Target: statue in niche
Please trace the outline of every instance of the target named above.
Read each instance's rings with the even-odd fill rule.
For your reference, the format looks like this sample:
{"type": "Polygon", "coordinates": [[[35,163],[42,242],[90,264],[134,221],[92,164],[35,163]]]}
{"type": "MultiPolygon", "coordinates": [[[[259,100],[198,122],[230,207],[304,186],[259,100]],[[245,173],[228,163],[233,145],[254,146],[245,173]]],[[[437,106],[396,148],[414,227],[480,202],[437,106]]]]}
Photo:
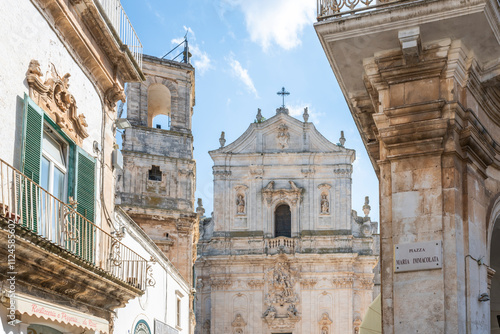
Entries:
{"type": "Polygon", "coordinates": [[[329,212],[329,203],[327,194],[322,194],[321,201],[321,214],[328,214],[329,212]]]}
{"type": "Polygon", "coordinates": [[[328,334],[328,329],[325,325],[322,329],[321,334],[328,334]]]}
{"type": "Polygon", "coordinates": [[[238,194],[236,202],[237,208],[237,213],[240,214],[244,214],[245,212],[245,202],[244,197],[242,194],[238,194]]]}

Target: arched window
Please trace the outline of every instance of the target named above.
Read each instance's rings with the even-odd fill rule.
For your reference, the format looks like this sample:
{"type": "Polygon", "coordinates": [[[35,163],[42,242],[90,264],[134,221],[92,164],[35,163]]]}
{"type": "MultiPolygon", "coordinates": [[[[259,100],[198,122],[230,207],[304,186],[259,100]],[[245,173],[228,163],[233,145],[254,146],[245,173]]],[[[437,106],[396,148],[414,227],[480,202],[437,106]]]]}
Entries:
{"type": "Polygon", "coordinates": [[[162,84],[151,84],[148,89],[148,126],[152,127],[156,127],[159,123],[162,129],[169,129],[169,121],[166,122],[160,118],[156,119],[156,116],[163,115],[168,118],[171,116],[171,95],[170,91],[167,87],[162,84]],[[158,122],[155,124],[153,123],[153,119],[158,122]],[[166,127],[163,123],[168,124],[168,127],[166,127]]]}
{"type": "Polygon", "coordinates": [[[290,238],[291,236],[291,214],[290,207],[286,204],[281,204],[276,208],[275,213],[275,237],[283,236],[290,238]]]}

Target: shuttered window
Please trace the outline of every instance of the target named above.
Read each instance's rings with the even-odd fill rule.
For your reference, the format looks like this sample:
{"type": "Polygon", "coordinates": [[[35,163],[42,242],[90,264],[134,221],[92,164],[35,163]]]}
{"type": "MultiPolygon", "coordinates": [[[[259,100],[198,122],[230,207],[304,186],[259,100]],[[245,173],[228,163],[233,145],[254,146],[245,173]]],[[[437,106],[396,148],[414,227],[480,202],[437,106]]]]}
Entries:
{"type": "MultiPolygon", "coordinates": [[[[95,159],[73,143],[50,118],[44,115],[44,111],[33,102],[26,94],[25,99],[21,168],[23,173],[36,183],[41,185],[41,172],[44,123],[55,129],[59,136],[67,142],[68,146],[67,195],[73,197],[78,203],[76,211],[91,222],[95,222],[95,159]]],[[[23,180],[19,180],[19,197],[22,201],[24,217],[22,224],[36,233],[39,226],[42,207],[33,192],[33,186],[29,190],[23,180]]],[[[94,262],[95,231],[93,226],[82,220],[78,225],[78,239],[77,254],[90,262],[94,262]]],[[[68,198],[60,198],[64,201],[68,198]]]]}
{"type": "MultiPolygon", "coordinates": [[[[21,159],[21,169],[24,174],[33,181],[38,184],[40,183],[41,165],[41,153],[43,126],[43,111],[25,95],[23,131],[23,139],[21,159]]],[[[23,218],[22,224],[37,233],[38,229],[38,221],[39,217],[38,208],[39,206],[36,199],[36,188],[31,186],[28,180],[21,178],[16,180],[19,191],[18,196],[18,201],[22,204],[23,218]]]]}

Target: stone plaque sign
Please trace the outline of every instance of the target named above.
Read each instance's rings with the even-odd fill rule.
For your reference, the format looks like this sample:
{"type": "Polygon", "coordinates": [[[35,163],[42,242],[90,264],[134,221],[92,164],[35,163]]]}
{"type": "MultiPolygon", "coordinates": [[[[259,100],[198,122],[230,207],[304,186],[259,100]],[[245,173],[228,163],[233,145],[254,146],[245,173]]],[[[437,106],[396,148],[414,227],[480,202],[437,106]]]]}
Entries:
{"type": "Polygon", "coordinates": [[[401,272],[422,270],[437,269],[442,268],[442,241],[433,241],[429,242],[412,243],[402,244],[396,244],[394,250],[394,272],[401,272]]]}

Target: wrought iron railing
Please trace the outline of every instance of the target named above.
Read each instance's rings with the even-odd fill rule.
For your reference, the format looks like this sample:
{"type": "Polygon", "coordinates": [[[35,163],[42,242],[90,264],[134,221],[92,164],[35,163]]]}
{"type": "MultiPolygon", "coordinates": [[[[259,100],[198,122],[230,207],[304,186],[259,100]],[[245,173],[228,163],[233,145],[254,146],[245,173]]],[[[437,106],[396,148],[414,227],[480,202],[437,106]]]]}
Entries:
{"type": "Polygon", "coordinates": [[[148,265],[146,260],[112,236],[97,226],[77,212],[77,203],[73,202],[68,205],[53,196],[29,178],[0,158],[0,216],[5,217],[10,221],[20,225],[54,244],[101,269],[115,277],[137,288],[144,290],[146,286],[148,265]]]}
{"type": "Polygon", "coordinates": [[[317,0],[317,17],[318,21],[320,21],[333,17],[341,16],[349,14],[354,14],[363,11],[367,11],[382,7],[385,7],[395,2],[403,2],[406,0],[317,0]]]}
{"type": "Polygon", "coordinates": [[[127,46],[134,59],[135,59],[140,69],[142,69],[143,46],[141,42],[122,6],[120,0],[97,0],[104,13],[106,17],[107,17],[116,33],[117,33],[123,44],[127,46]]]}

